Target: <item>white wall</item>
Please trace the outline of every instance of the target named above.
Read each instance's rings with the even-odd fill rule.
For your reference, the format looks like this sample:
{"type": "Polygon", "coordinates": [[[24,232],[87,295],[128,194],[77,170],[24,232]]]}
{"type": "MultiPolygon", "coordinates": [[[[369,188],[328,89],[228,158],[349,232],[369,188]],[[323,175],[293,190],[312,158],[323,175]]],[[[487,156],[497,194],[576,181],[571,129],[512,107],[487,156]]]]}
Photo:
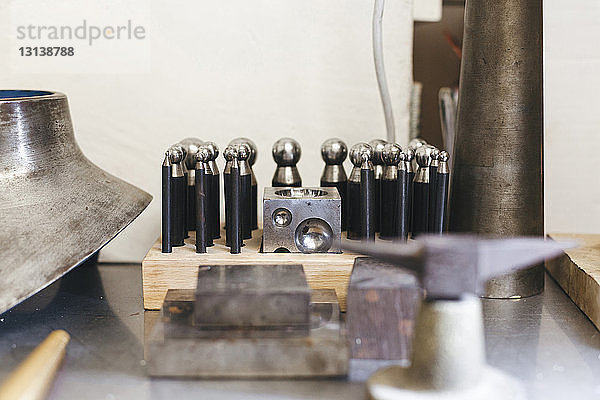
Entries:
{"type": "Polygon", "coordinates": [[[545,0],[544,4],[545,22],[545,166],[546,230],[552,232],[600,233],[600,175],[598,171],[600,139],[600,45],[600,2],[596,0],[545,0]]]}
{"type": "MultiPolygon", "coordinates": [[[[258,144],[260,154],[255,168],[260,185],[269,184],[275,167],[270,154],[271,143],[283,136],[293,136],[302,144],[303,154],[299,167],[305,185],[318,185],[322,164],[318,146],[328,137],[339,136],[349,143],[386,136],[372,60],[371,35],[372,2],[361,0],[265,0],[177,1],[155,0],[144,2],[113,0],[30,0],[17,4],[16,0],[5,0],[0,3],[0,82],[1,88],[31,88],[57,90],[68,94],[77,139],[85,154],[99,166],[153,194],[154,200],[145,212],[101,253],[104,260],[139,261],[160,233],[160,166],[165,148],[182,138],[192,136],[215,141],[222,147],[235,137],[248,136],[258,144]],[[114,42],[98,43],[91,47],[76,43],[77,60],[44,59],[48,67],[39,70],[35,60],[19,58],[13,30],[15,23],[77,23],[83,18],[103,24],[118,24],[129,19],[146,24],[150,60],[124,64],[129,44],[114,42]],[[119,46],[120,59],[114,58],[113,47],[119,46]],[[61,73],[61,65],[70,73],[61,73]]],[[[401,143],[407,137],[409,88],[412,80],[412,0],[387,1],[384,23],[386,63],[401,143]]],[[[130,46],[130,53],[145,50],[130,46]]]]}

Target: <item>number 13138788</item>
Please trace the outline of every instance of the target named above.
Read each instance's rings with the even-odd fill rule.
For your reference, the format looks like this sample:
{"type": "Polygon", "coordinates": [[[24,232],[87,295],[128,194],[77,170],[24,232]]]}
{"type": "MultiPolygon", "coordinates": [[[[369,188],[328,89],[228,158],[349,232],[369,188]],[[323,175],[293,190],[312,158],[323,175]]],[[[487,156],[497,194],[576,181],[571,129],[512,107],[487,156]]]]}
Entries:
{"type": "Polygon", "coordinates": [[[36,57],[40,56],[41,57],[74,56],[75,52],[74,47],[64,47],[56,46],[54,47],[21,47],[17,50],[19,50],[20,56],[29,57],[33,56],[36,57]]]}

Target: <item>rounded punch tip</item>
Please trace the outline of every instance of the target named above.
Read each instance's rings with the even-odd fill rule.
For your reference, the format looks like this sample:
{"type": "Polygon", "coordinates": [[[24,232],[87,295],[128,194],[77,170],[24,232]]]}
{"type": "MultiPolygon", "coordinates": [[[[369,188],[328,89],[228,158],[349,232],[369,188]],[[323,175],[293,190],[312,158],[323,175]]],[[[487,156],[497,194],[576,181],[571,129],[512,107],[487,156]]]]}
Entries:
{"type": "Polygon", "coordinates": [[[194,165],[195,161],[194,156],[197,152],[199,147],[203,143],[201,139],[195,138],[190,137],[182,140],[177,144],[183,147],[186,153],[186,159],[185,157],[186,164],[187,169],[194,169],[195,167],[194,165]]]}
{"type": "Polygon", "coordinates": [[[257,156],[257,147],[255,143],[250,139],[245,137],[240,137],[232,140],[229,144],[232,145],[237,145],[242,143],[246,144],[250,147],[251,153],[249,158],[247,159],[251,167],[255,164],[257,156]]]}
{"type": "Polygon", "coordinates": [[[336,138],[332,138],[325,141],[321,146],[321,155],[324,162],[329,165],[338,165],[343,163],[347,156],[348,152],[347,145],[340,139],[336,138]]]}
{"type": "Polygon", "coordinates": [[[207,163],[205,162],[211,161],[210,160],[212,156],[212,152],[208,145],[201,145],[198,149],[198,150],[194,155],[196,162],[207,163]]]}
{"type": "Polygon", "coordinates": [[[438,160],[439,158],[440,150],[433,146],[429,146],[433,148],[432,149],[430,155],[431,159],[434,160],[438,160]]]}
{"type": "Polygon", "coordinates": [[[438,158],[440,160],[438,161],[447,162],[449,158],[449,153],[446,151],[441,151],[438,158]]]}
{"type": "Polygon", "coordinates": [[[237,147],[232,145],[230,145],[226,147],[223,152],[223,157],[224,157],[226,161],[231,161],[238,156],[237,151],[237,147]]]}
{"type": "Polygon", "coordinates": [[[246,143],[241,143],[237,144],[237,149],[238,159],[241,161],[248,160],[251,155],[251,150],[250,146],[246,143]]]}
{"type": "Polygon", "coordinates": [[[171,162],[171,163],[176,164],[174,163],[179,163],[184,160],[185,156],[185,153],[183,147],[178,145],[175,145],[170,147],[167,151],[168,156],[171,162]]]}
{"type": "Polygon", "coordinates": [[[210,141],[202,143],[204,147],[205,146],[209,151],[210,156],[208,161],[212,161],[216,160],[219,154],[219,148],[214,142],[210,141]]]}
{"type": "Polygon", "coordinates": [[[431,161],[431,155],[433,151],[434,147],[433,146],[425,145],[426,146],[422,146],[417,149],[415,155],[417,163],[420,167],[427,167],[430,165],[431,161]]]}
{"type": "Polygon", "coordinates": [[[370,140],[369,144],[373,149],[372,162],[376,165],[383,165],[384,163],[383,159],[382,158],[382,153],[385,146],[388,142],[384,140],[380,139],[376,139],[371,141],[370,140]]]}
{"type": "Polygon", "coordinates": [[[427,145],[427,142],[423,139],[419,138],[415,138],[410,141],[408,145],[408,148],[414,151],[416,151],[419,147],[427,145]]]}
{"type": "Polygon", "coordinates": [[[301,155],[301,148],[298,142],[291,138],[282,138],[275,142],[272,148],[272,155],[274,160],[278,166],[295,166],[300,159],[301,155]]]}
{"type": "Polygon", "coordinates": [[[400,146],[394,143],[387,143],[384,147],[381,155],[383,163],[387,166],[391,166],[396,165],[401,161],[402,150],[400,146]]]}
{"type": "Polygon", "coordinates": [[[373,154],[373,148],[367,143],[362,142],[356,144],[351,148],[350,153],[350,160],[354,166],[359,167],[366,161],[371,161],[373,154]]]}

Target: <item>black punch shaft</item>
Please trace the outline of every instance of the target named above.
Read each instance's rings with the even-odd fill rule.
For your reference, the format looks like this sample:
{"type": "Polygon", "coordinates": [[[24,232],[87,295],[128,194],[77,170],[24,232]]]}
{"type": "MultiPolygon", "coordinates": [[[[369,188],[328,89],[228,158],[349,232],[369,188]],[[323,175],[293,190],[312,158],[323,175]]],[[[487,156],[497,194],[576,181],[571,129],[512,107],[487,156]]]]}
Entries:
{"type": "Polygon", "coordinates": [[[436,203],[435,216],[434,233],[442,234],[446,227],[447,204],[449,181],[449,173],[438,173],[437,180],[437,188],[436,203]]]}
{"type": "MultiPolygon", "coordinates": [[[[188,214],[189,210],[188,199],[189,201],[188,194],[188,172],[184,172],[184,181],[185,183],[183,187],[182,201],[183,211],[183,222],[182,226],[184,239],[189,237],[188,232],[188,214]]],[[[185,159],[182,163],[183,164],[185,163],[185,159]]]]}
{"type": "Polygon", "coordinates": [[[395,220],[397,197],[397,180],[381,179],[381,202],[380,211],[381,215],[380,222],[380,238],[385,239],[392,239],[395,235],[395,220]]]}
{"type": "Polygon", "coordinates": [[[415,172],[411,170],[406,172],[407,178],[406,186],[407,198],[408,215],[407,216],[408,220],[407,227],[408,232],[412,232],[412,224],[414,212],[414,186],[415,172]]]}
{"type": "Polygon", "coordinates": [[[429,183],[414,182],[413,187],[414,191],[413,196],[413,213],[412,236],[415,237],[420,234],[428,232],[429,199],[429,183]]]}
{"type": "MultiPolygon", "coordinates": [[[[186,217],[187,224],[187,231],[194,231],[196,226],[196,191],[194,186],[187,184],[187,219],[186,217]]],[[[189,177],[185,180],[189,179],[189,177]]]]}
{"type": "Polygon", "coordinates": [[[185,237],[184,233],[185,229],[184,223],[185,223],[184,213],[185,191],[187,184],[184,176],[171,177],[172,186],[171,184],[172,194],[171,193],[172,201],[173,225],[172,238],[172,246],[183,246],[185,237]]]}
{"type": "Polygon", "coordinates": [[[207,203],[208,203],[206,186],[205,185],[207,181],[205,171],[204,169],[196,169],[195,174],[196,209],[197,210],[195,223],[196,231],[196,253],[206,253],[208,233],[207,214],[207,203]]]}
{"type": "Polygon", "coordinates": [[[251,181],[251,174],[240,175],[240,196],[242,207],[241,217],[242,219],[242,235],[243,239],[250,239],[252,236],[252,205],[251,192],[252,188],[251,181]]]}
{"type": "Polygon", "coordinates": [[[242,206],[240,193],[241,187],[239,167],[232,167],[230,174],[230,205],[229,220],[227,226],[227,236],[229,237],[230,249],[230,253],[234,254],[238,254],[241,252],[242,240],[242,221],[241,216],[242,206]]]}
{"type": "Polygon", "coordinates": [[[212,221],[213,221],[211,229],[212,238],[216,239],[220,238],[221,219],[220,216],[220,174],[211,174],[210,177],[211,184],[210,191],[210,202],[211,206],[210,208],[210,212],[213,216],[212,221]]]}
{"type": "Polygon", "coordinates": [[[362,168],[361,171],[360,196],[360,225],[361,239],[368,241],[375,241],[375,183],[374,172],[372,169],[362,168]]]}
{"type": "Polygon", "coordinates": [[[251,198],[252,202],[251,207],[252,207],[251,211],[252,227],[253,230],[258,229],[257,213],[258,201],[257,182],[253,180],[251,190],[251,198]]]}
{"type": "Polygon", "coordinates": [[[398,170],[397,191],[397,198],[395,218],[395,237],[402,241],[406,241],[408,234],[408,225],[410,214],[410,207],[409,209],[410,202],[408,189],[409,187],[409,174],[404,170],[398,170]]]}
{"type": "Polygon", "coordinates": [[[431,165],[429,168],[429,211],[428,228],[428,232],[435,232],[435,218],[436,208],[437,200],[436,202],[437,194],[437,173],[438,169],[437,166],[431,165]]]}
{"type": "Polygon", "coordinates": [[[172,238],[171,234],[173,230],[172,210],[173,206],[172,195],[172,165],[163,165],[162,168],[162,253],[172,253],[172,238]]]}

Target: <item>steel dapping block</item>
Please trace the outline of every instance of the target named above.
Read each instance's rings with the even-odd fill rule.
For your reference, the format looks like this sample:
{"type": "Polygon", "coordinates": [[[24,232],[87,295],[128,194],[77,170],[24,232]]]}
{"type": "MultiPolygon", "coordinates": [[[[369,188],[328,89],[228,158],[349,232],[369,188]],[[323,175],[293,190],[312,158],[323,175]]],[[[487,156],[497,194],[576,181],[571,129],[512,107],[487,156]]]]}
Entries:
{"type": "Polygon", "coordinates": [[[257,181],[256,176],[253,170],[253,167],[256,161],[258,151],[256,145],[253,141],[248,138],[244,137],[240,137],[235,139],[230,142],[230,145],[245,144],[249,146],[251,151],[248,161],[250,167],[252,188],[251,189],[252,206],[251,215],[252,229],[258,229],[257,216],[258,200],[257,181]]]}
{"type": "Polygon", "coordinates": [[[341,229],[344,231],[347,225],[347,194],[348,180],[344,169],[343,164],[347,156],[347,147],[344,142],[337,138],[333,138],[325,141],[321,146],[321,155],[325,165],[324,169],[321,176],[320,183],[321,187],[336,187],[341,197],[342,209],[341,229]]]}
{"type": "Polygon", "coordinates": [[[172,192],[172,166],[168,152],[166,152],[162,167],[162,208],[161,231],[161,238],[162,244],[161,249],[163,253],[172,253],[172,241],[173,219],[172,209],[173,205],[172,192]]]}
{"type": "MultiPolygon", "coordinates": [[[[541,0],[499,0],[492,2],[466,2],[465,22],[456,134],[453,153],[451,184],[449,230],[455,232],[470,232],[508,237],[517,235],[544,236],[543,193],[543,11],[541,0]]],[[[497,298],[510,298],[530,296],[542,292],[544,284],[544,266],[540,264],[528,270],[519,271],[494,279],[488,283],[485,296],[497,298]]]]}
{"type": "Polygon", "coordinates": [[[240,199],[241,203],[242,235],[243,239],[252,239],[252,218],[251,181],[251,170],[248,162],[251,152],[250,147],[244,143],[236,145],[240,170],[240,199]]]}
{"type": "Polygon", "coordinates": [[[319,187],[317,188],[265,188],[263,199],[263,252],[339,253],[341,236],[341,199],[335,187],[319,187]]]}
{"type": "Polygon", "coordinates": [[[209,191],[210,193],[208,206],[209,212],[209,231],[213,239],[217,239],[220,238],[221,221],[220,218],[220,172],[216,161],[219,154],[219,147],[213,142],[208,141],[202,144],[209,150],[209,156],[208,165],[206,169],[207,175],[209,175],[209,191]]]}
{"type": "Polygon", "coordinates": [[[168,150],[170,161],[172,165],[172,177],[171,182],[172,196],[172,207],[173,229],[171,236],[173,246],[183,246],[185,237],[185,207],[184,207],[186,192],[186,183],[182,164],[184,156],[181,146],[171,146],[168,150]]]}
{"type": "Polygon", "coordinates": [[[408,359],[410,355],[410,347],[415,319],[423,295],[415,272],[403,269],[395,265],[364,257],[358,257],[355,261],[348,289],[348,303],[346,316],[348,336],[351,348],[352,358],[381,359],[408,359]]]}
{"type": "Polygon", "coordinates": [[[397,199],[398,173],[398,165],[400,162],[401,147],[396,144],[390,143],[385,145],[382,154],[382,159],[384,163],[384,167],[381,182],[381,190],[380,211],[382,217],[380,221],[380,238],[385,239],[390,239],[394,237],[396,228],[395,221],[397,199]]]}
{"type": "Polygon", "coordinates": [[[310,291],[302,266],[298,264],[290,265],[233,265],[199,266],[194,315],[194,325],[201,327],[270,327],[296,325],[309,325],[309,315],[310,291]]]}
{"type": "Polygon", "coordinates": [[[272,148],[272,156],[277,165],[277,167],[272,180],[272,187],[302,187],[302,181],[296,165],[300,159],[301,155],[301,148],[298,142],[291,138],[282,138],[275,142],[272,148]]]}
{"type": "Polygon", "coordinates": [[[202,144],[202,140],[195,138],[187,138],[182,140],[177,144],[183,148],[186,154],[184,161],[187,172],[187,213],[186,218],[188,231],[194,231],[196,222],[196,202],[194,185],[195,187],[195,163],[196,165],[195,155],[198,151],[198,147],[202,144]]]}
{"type": "Polygon", "coordinates": [[[383,174],[384,164],[382,157],[383,148],[388,143],[384,140],[380,139],[376,139],[369,142],[369,145],[373,148],[373,153],[371,161],[373,166],[374,176],[374,208],[373,206],[374,214],[374,224],[375,232],[380,232],[381,210],[380,212],[381,198],[381,179],[383,174]]]}

